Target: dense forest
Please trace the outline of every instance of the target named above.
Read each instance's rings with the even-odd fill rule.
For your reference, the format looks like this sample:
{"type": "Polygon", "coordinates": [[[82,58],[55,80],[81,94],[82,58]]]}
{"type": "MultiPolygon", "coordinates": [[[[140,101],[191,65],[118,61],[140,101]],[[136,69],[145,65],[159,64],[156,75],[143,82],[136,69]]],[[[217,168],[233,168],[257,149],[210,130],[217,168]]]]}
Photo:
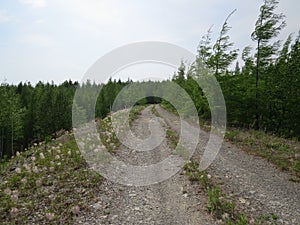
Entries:
{"type": "MultiPolygon", "coordinates": [[[[226,103],[228,124],[237,127],[258,129],[286,137],[300,138],[300,65],[300,33],[293,38],[292,34],[284,41],[277,40],[278,35],[285,26],[285,15],[275,13],[279,2],[275,0],[265,0],[261,7],[255,28],[251,35],[255,48],[247,46],[242,50],[240,56],[244,63],[241,67],[238,62],[239,50],[234,48],[234,44],[230,40],[228,33],[230,31],[229,20],[234,11],[226,19],[216,40],[212,41],[212,29],[208,30],[207,34],[203,36],[198,47],[197,61],[188,69],[183,63],[171,79],[185,89],[194,102],[200,118],[204,120],[210,120],[210,112],[206,98],[195,81],[197,68],[204,65],[218,80],[222,89],[226,103]],[[235,68],[231,70],[233,62],[237,62],[235,68]]],[[[115,98],[121,89],[133,82],[129,80],[125,82],[110,79],[107,84],[96,84],[91,81],[81,84],[77,82],[67,81],[59,85],[40,82],[33,86],[29,82],[16,85],[10,85],[3,82],[0,87],[0,160],[15,154],[15,151],[22,151],[29,145],[36,141],[47,140],[61,130],[70,130],[72,126],[72,109],[74,94],[78,87],[84,90],[93,89],[102,89],[98,97],[95,112],[96,117],[103,118],[109,113],[115,98]]],[[[88,92],[83,98],[77,100],[82,108],[83,113],[90,103],[88,92]]],[[[161,102],[156,98],[147,98],[140,101],[139,104],[154,103],[161,102]]]]}

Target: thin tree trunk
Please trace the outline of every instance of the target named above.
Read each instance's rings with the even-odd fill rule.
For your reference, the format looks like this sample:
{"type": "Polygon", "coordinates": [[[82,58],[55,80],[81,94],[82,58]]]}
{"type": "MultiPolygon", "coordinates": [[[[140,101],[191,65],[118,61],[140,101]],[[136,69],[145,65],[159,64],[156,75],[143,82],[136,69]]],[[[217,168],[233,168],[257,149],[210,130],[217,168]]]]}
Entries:
{"type": "Polygon", "coordinates": [[[12,117],[11,128],[12,130],[11,135],[12,133],[11,138],[11,148],[12,156],[14,156],[14,147],[13,143],[14,137],[14,132],[13,128],[14,130],[13,123],[13,115],[12,117]]]}
{"type": "Polygon", "coordinates": [[[256,114],[255,119],[256,120],[255,123],[255,129],[259,129],[260,125],[259,127],[259,118],[258,101],[258,94],[259,78],[259,70],[260,54],[260,40],[258,40],[257,51],[256,68],[256,89],[255,98],[256,102],[255,107],[256,114]]]}
{"type": "Polygon", "coordinates": [[[3,154],[3,127],[1,130],[1,138],[0,143],[1,141],[0,146],[1,150],[0,151],[0,162],[2,162],[3,154]]]}

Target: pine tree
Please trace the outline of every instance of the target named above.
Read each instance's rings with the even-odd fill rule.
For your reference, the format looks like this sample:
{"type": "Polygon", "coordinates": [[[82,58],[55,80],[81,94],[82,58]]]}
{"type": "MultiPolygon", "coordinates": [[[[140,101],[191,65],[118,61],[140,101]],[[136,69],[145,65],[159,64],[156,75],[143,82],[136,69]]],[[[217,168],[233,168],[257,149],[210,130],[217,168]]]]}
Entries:
{"type": "Polygon", "coordinates": [[[211,66],[210,67],[214,69],[216,75],[223,73],[227,70],[229,65],[237,58],[238,54],[238,49],[230,50],[233,46],[233,42],[229,41],[230,37],[227,34],[231,28],[228,24],[229,19],[233,14],[236,10],[233,10],[228,16],[223,24],[217,40],[213,47],[213,54],[210,58],[209,62],[207,63],[211,66]]]}
{"type": "Polygon", "coordinates": [[[198,46],[197,52],[198,52],[197,58],[207,65],[208,66],[210,66],[210,61],[212,54],[211,37],[212,31],[212,27],[214,26],[211,26],[207,32],[202,38],[198,46]]]}
{"type": "Polygon", "coordinates": [[[259,94],[259,82],[261,74],[265,73],[268,67],[272,62],[273,57],[276,53],[279,47],[279,42],[270,43],[271,39],[277,37],[282,29],[284,28],[286,24],[284,20],[285,15],[281,14],[277,14],[274,12],[278,4],[278,0],[264,0],[263,4],[260,8],[260,14],[256,22],[254,31],[251,35],[253,41],[255,41],[257,45],[256,50],[255,59],[256,57],[256,72],[255,70],[256,78],[256,101],[257,99],[256,108],[256,116],[255,127],[257,130],[260,126],[259,125],[260,116],[259,109],[259,105],[258,101],[260,97],[259,94]]]}

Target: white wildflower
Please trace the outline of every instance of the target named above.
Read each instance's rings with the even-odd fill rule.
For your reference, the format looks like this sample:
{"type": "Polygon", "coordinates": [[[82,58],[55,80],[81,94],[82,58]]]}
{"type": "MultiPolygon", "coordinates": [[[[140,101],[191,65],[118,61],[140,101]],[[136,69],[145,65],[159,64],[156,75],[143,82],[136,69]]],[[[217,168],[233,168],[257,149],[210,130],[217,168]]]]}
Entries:
{"type": "Polygon", "coordinates": [[[28,179],[25,178],[21,179],[21,182],[24,184],[28,183],[27,182],[27,180],[28,179]]]}
{"type": "Polygon", "coordinates": [[[46,213],[46,218],[49,220],[53,220],[55,216],[55,214],[53,213],[46,213]]]}
{"type": "Polygon", "coordinates": [[[16,217],[18,215],[18,211],[19,211],[17,208],[13,207],[10,212],[10,214],[12,217],[16,217]]]}
{"type": "Polygon", "coordinates": [[[39,173],[39,168],[38,170],[37,166],[34,166],[32,170],[34,173],[39,173]]]}
{"type": "Polygon", "coordinates": [[[41,152],[39,155],[41,159],[45,159],[45,157],[43,153],[41,152]]]}
{"type": "Polygon", "coordinates": [[[11,195],[11,190],[8,188],[7,187],[4,191],[5,194],[7,195],[11,195]]]}
{"type": "Polygon", "coordinates": [[[19,196],[18,190],[14,190],[13,192],[12,190],[12,194],[11,197],[13,201],[18,201],[18,194],[19,196]]]}
{"type": "Polygon", "coordinates": [[[75,207],[74,205],[71,209],[72,213],[74,214],[78,214],[80,212],[80,208],[77,204],[75,207]]]}
{"type": "Polygon", "coordinates": [[[15,170],[16,173],[20,174],[21,172],[21,168],[17,167],[15,170]]]}
{"type": "Polygon", "coordinates": [[[55,195],[54,194],[50,194],[48,197],[50,198],[48,199],[54,200],[55,199],[55,195]]]}
{"type": "Polygon", "coordinates": [[[23,163],[23,167],[29,172],[31,171],[31,169],[29,165],[25,163],[24,165],[23,163]]]}
{"type": "Polygon", "coordinates": [[[36,180],[35,185],[36,183],[37,188],[38,187],[42,185],[42,181],[40,180],[36,180]]]}

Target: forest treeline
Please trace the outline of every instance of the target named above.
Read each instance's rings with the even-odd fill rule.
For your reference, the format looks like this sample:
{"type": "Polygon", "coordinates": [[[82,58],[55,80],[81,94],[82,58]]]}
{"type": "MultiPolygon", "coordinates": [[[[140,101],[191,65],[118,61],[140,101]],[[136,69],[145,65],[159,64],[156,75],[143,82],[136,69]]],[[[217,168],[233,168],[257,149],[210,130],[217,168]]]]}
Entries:
{"type": "MultiPolygon", "coordinates": [[[[196,107],[200,119],[210,120],[210,110],[205,96],[195,80],[202,75],[197,72],[204,67],[219,81],[226,103],[228,125],[233,126],[247,128],[259,129],[282,136],[300,138],[300,132],[300,65],[300,35],[289,35],[285,41],[277,40],[278,35],[285,26],[285,15],[275,12],[278,5],[278,0],[264,0],[260,10],[258,18],[251,36],[256,47],[252,48],[248,46],[241,51],[234,48],[234,43],[230,41],[229,30],[230,32],[229,20],[234,11],[227,17],[216,40],[212,40],[212,28],[208,30],[207,34],[203,36],[199,44],[197,59],[193,65],[189,66],[182,64],[171,79],[185,89],[192,99],[196,107]],[[244,62],[241,67],[237,61],[239,54],[244,62]],[[236,61],[235,69],[231,66],[236,61]]],[[[72,111],[74,94],[78,87],[85,91],[76,102],[75,107],[79,107],[82,114],[91,115],[87,110],[94,110],[93,105],[89,97],[89,90],[101,89],[95,109],[95,116],[102,118],[109,113],[115,98],[120,91],[133,82],[129,80],[125,82],[110,79],[106,84],[96,84],[89,81],[81,85],[77,82],[67,81],[59,85],[40,82],[33,86],[29,82],[12,85],[2,83],[0,87],[0,157],[15,155],[15,151],[22,151],[29,145],[36,141],[47,140],[60,130],[70,130],[72,126],[72,111]]],[[[153,103],[160,103],[160,98],[147,97],[141,100],[138,104],[153,103]]],[[[154,89],[158,82],[147,82],[154,89]]],[[[141,92],[149,90],[141,88],[141,92]]]]}

